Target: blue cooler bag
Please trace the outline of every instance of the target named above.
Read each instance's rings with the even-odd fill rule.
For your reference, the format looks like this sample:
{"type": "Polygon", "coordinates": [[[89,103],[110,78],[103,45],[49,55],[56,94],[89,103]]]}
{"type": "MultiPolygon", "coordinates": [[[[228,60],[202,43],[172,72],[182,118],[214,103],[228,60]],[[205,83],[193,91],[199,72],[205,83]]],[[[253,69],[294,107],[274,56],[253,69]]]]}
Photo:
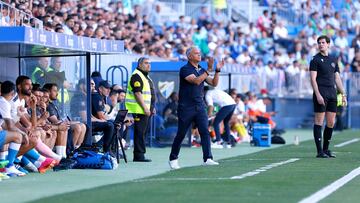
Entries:
{"type": "Polygon", "coordinates": [[[113,166],[110,154],[107,153],[105,154],[94,152],[95,151],[84,150],[83,152],[74,154],[73,159],[77,161],[77,164],[73,167],[76,169],[99,169],[112,170],[113,166]]]}
{"type": "Polygon", "coordinates": [[[269,124],[263,124],[255,123],[253,127],[253,132],[252,137],[254,146],[266,147],[270,147],[271,145],[271,128],[269,124]]]}

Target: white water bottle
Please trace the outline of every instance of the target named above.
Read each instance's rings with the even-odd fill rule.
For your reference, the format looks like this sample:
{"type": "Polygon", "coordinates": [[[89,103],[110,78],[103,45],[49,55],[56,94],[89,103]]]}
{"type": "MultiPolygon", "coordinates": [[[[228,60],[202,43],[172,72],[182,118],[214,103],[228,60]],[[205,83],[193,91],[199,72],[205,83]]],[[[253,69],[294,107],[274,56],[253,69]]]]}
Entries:
{"type": "Polygon", "coordinates": [[[294,137],[294,145],[299,145],[299,137],[300,136],[296,135],[294,137]]]}

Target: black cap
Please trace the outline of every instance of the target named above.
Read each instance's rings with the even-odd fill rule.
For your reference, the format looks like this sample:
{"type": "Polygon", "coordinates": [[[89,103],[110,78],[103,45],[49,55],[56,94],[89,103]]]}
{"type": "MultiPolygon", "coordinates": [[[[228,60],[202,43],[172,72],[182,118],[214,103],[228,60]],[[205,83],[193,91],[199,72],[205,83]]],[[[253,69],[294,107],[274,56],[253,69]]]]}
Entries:
{"type": "Polygon", "coordinates": [[[99,87],[104,87],[108,89],[112,88],[111,87],[111,86],[106,80],[102,80],[104,81],[99,82],[99,87]]]}

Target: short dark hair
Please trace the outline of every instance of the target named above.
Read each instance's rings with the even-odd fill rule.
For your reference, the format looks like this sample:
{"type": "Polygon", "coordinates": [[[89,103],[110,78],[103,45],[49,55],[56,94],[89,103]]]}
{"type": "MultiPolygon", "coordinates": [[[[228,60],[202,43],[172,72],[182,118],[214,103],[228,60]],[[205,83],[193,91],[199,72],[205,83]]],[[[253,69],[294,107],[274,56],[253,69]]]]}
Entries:
{"type": "Polygon", "coordinates": [[[36,83],[35,82],[32,86],[32,91],[40,91],[41,87],[40,84],[36,83]]]}
{"type": "Polygon", "coordinates": [[[330,38],[329,37],[325,35],[322,35],[318,37],[317,42],[318,44],[320,40],[325,39],[325,41],[329,44],[330,42],[330,38]]]}
{"type": "Polygon", "coordinates": [[[44,93],[49,93],[49,90],[44,88],[40,88],[39,90],[44,93]]]}
{"type": "Polygon", "coordinates": [[[109,97],[110,96],[112,96],[116,94],[119,94],[119,91],[115,90],[114,90],[110,91],[109,97]]]}
{"type": "Polygon", "coordinates": [[[100,72],[96,71],[94,71],[93,73],[92,71],[91,77],[102,77],[100,72]]]}
{"type": "Polygon", "coordinates": [[[235,88],[231,88],[229,91],[230,96],[231,94],[235,94],[237,91],[237,89],[235,88]]]}
{"type": "Polygon", "coordinates": [[[47,89],[45,90],[51,91],[51,90],[55,85],[57,88],[57,84],[53,83],[46,83],[43,87],[43,89],[47,89]]]}
{"type": "Polygon", "coordinates": [[[27,80],[31,80],[30,79],[29,77],[24,75],[21,75],[17,77],[16,82],[16,86],[23,83],[23,81],[27,80]]]}
{"type": "Polygon", "coordinates": [[[1,85],[1,93],[2,95],[6,95],[12,92],[13,91],[15,91],[15,84],[13,82],[9,81],[4,81],[1,85]]]}

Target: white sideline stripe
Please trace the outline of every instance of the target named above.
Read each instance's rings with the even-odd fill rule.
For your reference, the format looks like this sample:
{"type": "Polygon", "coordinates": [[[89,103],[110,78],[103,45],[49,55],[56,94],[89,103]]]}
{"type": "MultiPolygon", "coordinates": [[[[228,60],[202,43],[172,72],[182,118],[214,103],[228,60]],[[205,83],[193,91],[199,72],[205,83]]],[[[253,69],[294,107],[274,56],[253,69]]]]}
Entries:
{"type": "Polygon", "coordinates": [[[358,138],[356,138],[351,140],[335,145],[333,146],[336,147],[341,147],[345,146],[349,144],[353,144],[352,143],[360,141],[360,139],[358,138]]]}
{"type": "Polygon", "coordinates": [[[266,171],[273,168],[286,164],[294,162],[299,160],[299,158],[294,158],[284,161],[270,164],[250,172],[243,174],[239,176],[234,176],[230,178],[226,177],[210,178],[191,178],[193,177],[187,178],[156,178],[150,179],[136,180],[131,181],[133,182],[138,182],[165,181],[204,181],[210,180],[208,181],[221,180],[235,180],[242,179],[244,178],[253,176],[266,171]]]}
{"type": "Polygon", "coordinates": [[[244,178],[253,176],[258,174],[262,172],[264,172],[268,170],[282,165],[294,162],[300,160],[297,158],[293,158],[285,161],[274,163],[272,163],[268,165],[255,170],[238,176],[234,176],[230,178],[232,179],[242,179],[244,178]]]}
{"type": "Polygon", "coordinates": [[[228,177],[224,178],[226,177],[220,177],[218,178],[157,178],[151,179],[137,180],[131,181],[134,182],[151,182],[155,181],[153,182],[160,181],[196,181],[209,180],[213,181],[214,180],[229,180],[229,178],[228,177]]]}
{"type": "Polygon", "coordinates": [[[360,167],[358,167],[346,175],[327,186],[323,188],[317,192],[306,198],[300,201],[299,203],[311,203],[318,202],[328,196],[347,183],[359,175],[360,175],[360,167]]]}

